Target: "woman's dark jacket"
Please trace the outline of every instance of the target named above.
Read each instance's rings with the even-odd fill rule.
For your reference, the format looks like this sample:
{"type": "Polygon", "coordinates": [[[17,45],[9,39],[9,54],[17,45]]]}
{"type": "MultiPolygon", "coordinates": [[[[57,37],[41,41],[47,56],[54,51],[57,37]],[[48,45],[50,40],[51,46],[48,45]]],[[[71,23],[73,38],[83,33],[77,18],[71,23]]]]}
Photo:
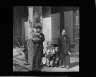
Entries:
{"type": "Polygon", "coordinates": [[[60,37],[58,43],[59,50],[61,54],[68,54],[69,51],[70,53],[70,38],[66,35],[64,35],[60,37]]]}

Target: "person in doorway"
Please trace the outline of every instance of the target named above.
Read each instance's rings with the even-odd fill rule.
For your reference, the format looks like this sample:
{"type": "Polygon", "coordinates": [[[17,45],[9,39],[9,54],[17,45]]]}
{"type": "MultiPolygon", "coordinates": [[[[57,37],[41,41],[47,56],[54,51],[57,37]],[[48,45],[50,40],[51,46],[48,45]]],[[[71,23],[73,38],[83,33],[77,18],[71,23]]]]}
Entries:
{"type": "Polygon", "coordinates": [[[69,55],[70,49],[70,38],[65,34],[65,30],[62,30],[62,35],[59,40],[59,47],[61,54],[60,52],[61,62],[61,68],[67,67],[65,68],[69,69],[70,63],[70,59],[69,55]]]}
{"type": "Polygon", "coordinates": [[[41,33],[41,29],[43,29],[39,26],[36,26],[36,32],[32,35],[33,49],[33,68],[37,68],[35,67],[40,68],[41,66],[42,59],[43,53],[43,43],[45,39],[45,37],[43,33],[41,33]]]}

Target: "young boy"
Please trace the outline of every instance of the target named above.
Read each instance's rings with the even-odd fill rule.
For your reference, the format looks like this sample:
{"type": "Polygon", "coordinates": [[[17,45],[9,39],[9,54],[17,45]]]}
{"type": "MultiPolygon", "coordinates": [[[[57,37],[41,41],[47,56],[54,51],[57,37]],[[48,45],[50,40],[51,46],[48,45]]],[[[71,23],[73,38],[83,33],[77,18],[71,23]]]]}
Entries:
{"type": "Polygon", "coordinates": [[[45,53],[46,61],[46,66],[51,67],[53,67],[53,63],[54,59],[55,50],[53,46],[51,41],[48,41],[47,44],[47,46],[44,52],[45,53]]]}

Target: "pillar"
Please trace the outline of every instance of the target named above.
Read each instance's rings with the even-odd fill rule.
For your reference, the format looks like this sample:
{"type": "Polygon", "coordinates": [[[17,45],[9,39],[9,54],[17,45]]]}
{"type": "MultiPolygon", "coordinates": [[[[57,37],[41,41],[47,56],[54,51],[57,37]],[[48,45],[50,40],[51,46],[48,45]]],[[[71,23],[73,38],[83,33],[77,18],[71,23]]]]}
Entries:
{"type": "Polygon", "coordinates": [[[24,23],[26,24],[25,27],[25,36],[26,38],[24,39],[28,40],[27,47],[28,45],[28,62],[31,66],[32,65],[33,57],[33,47],[32,36],[33,28],[34,28],[38,25],[40,25],[42,28],[42,7],[40,6],[28,6],[28,21],[24,23]]]}
{"type": "Polygon", "coordinates": [[[27,26],[26,28],[27,30],[26,29],[27,34],[26,35],[26,39],[28,40],[27,44],[28,52],[28,62],[32,67],[33,54],[33,48],[32,37],[33,23],[33,7],[32,6],[28,6],[28,21],[26,22],[27,26]]]}
{"type": "Polygon", "coordinates": [[[38,25],[42,27],[42,6],[34,6],[33,9],[33,13],[34,21],[33,19],[34,23],[33,22],[34,26],[35,27],[38,25]]]}

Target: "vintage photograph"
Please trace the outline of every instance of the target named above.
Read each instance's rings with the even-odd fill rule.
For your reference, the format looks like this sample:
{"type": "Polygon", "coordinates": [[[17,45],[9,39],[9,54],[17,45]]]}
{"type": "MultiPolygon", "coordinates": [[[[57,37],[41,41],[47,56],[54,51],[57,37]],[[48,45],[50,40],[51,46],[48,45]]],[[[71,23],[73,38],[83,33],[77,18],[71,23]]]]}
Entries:
{"type": "Polygon", "coordinates": [[[96,8],[96,0],[95,1],[95,10],[96,8]]]}
{"type": "Polygon", "coordinates": [[[77,77],[75,76],[0,76],[1,77],[77,77]]]}
{"type": "MultiPolygon", "coordinates": [[[[80,8],[77,6],[14,6],[13,9],[13,72],[22,71],[31,72],[31,71],[50,72],[79,72],[79,40],[80,20],[80,16],[79,11],[80,13],[80,8]]],[[[63,76],[66,77],[68,76],[63,76]]],[[[27,77],[26,75],[25,77],[27,77]]]]}

